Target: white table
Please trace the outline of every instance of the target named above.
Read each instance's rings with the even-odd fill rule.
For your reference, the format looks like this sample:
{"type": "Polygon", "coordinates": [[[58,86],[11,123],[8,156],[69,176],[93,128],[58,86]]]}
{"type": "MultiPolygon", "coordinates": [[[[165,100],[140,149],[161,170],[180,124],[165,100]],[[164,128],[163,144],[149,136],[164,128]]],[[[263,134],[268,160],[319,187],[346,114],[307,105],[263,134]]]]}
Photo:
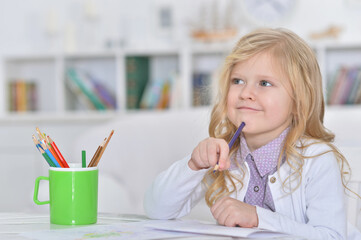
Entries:
{"type": "MultiPolygon", "coordinates": [[[[66,230],[62,232],[67,232],[67,229],[81,228],[83,226],[66,226],[60,225],[50,224],[49,216],[40,214],[18,213],[0,213],[0,239],[19,240],[30,239],[21,235],[24,233],[28,234],[30,233],[32,234],[41,231],[53,232],[61,230],[66,230]]],[[[95,225],[99,226],[103,225],[104,226],[120,223],[139,222],[145,220],[150,220],[143,216],[139,215],[123,214],[119,215],[115,214],[98,214],[98,221],[95,225]]],[[[216,240],[221,239],[246,239],[244,238],[239,238],[219,236],[200,235],[196,236],[192,236],[176,238],[177,239],[197,240],[214,239],[216,240]]],[[[302,238],[288,237],[284,237],[280,239],[287,240],[299,240],[302,238]]],[[[109,239],[108,237],[103,239],[109,239]]],[[[90,226],[95,226],[93,225],[87,225],[90,226]]]]}

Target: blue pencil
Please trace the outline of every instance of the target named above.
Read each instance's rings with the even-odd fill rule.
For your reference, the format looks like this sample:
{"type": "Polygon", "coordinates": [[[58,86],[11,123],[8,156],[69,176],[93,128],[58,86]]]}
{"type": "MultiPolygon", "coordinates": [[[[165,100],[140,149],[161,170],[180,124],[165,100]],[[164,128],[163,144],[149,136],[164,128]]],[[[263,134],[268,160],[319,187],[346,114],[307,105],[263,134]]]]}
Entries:
{"type": "Polygon", "coordinates": [[[51,153],[47,147],[45,142],[42,141],[41,144],[41,146],[45,152],[54,164],[57,167],[61,167],[55,158],[51,153]]]}
{"type": "Polygon", "coordinates": [[[55,166],[51,160],[45,152],[43,148],[39,142],[34,135],[32,136],[34,143],[39,151],[43,156],[49,165],[51,167],[55,167],[55,166]]]}
{"type": "MultiPolygon", "coordinates": [[[[239,136],[241,132],[245,125],[245,124],[246,123],[242,122],[237,130],[233,136],[231,140],[228,145],[229,147],[229,149],[231,149],[234,143],[239,136]]],[[[218,170],[219,167],[218,162],[214,168],[213,173],[218,170]]]]}
{"type": "Polygon", "coordinates": [[[61,167],[54,157],[48,149],[46,149],[44,150],[47,155],[48,155],[51,160],[55,165],[57,167],[61,167]]]}

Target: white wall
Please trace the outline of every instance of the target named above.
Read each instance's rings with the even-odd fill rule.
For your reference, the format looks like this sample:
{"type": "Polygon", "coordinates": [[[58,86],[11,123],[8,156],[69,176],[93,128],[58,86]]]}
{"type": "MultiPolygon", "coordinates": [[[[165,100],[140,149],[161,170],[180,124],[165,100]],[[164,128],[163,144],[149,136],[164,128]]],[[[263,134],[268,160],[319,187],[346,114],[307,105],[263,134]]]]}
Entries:
{"type": "MultiPolygon", "coordinates": [[[[32,52],[45,52],[51,50],[61,51],[62,48],[72,49],[87,48],[103,48],[107,39],[123,38],[127,44],[143,44],[153,45],[158,42],[165,44],[164,38],[161,32],[157,31],[155,20],[157,6],[167,4],[172,6],[174,15],[174,30],[171,34],[174,42],[186,40],[188,31],[192,22],[196,23],[201,20],[199,7],[210,10],[212,0],[185,0],[181,1],[171,0],[68,0],[57,1],[37,0],[14,0],[10,1],[0,0],[0,56],[6,54],[32,52]],[[92,41],[86,41],[85,38],[92,38],[92,41]]],[[[351,0],[297,0],[297,8],[282,22],[277,25],[289,28],[301,35],[302,37],[307,38],[311,32],[323,30],[331,24],[338,25],[344,29],[339,41],[361,41],[361,4],[352,3],[359,1],[351,0]]],[[[244,16],[241,1],[235,0],[236,8],[234,20],[238,23],[241,33],[245,32],[254,27],[244,16]]],[[[220,9],[225,9],[226,0],[217,0],[220,9]]]]}

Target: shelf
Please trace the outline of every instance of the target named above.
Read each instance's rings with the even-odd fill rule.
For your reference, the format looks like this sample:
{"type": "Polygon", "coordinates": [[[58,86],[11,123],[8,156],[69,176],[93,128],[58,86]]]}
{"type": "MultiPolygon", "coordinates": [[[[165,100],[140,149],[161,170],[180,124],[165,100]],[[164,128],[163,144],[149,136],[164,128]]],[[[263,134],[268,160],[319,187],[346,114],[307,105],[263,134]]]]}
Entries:
{"type": "MultiPolygon", "coordinates": [[[[1,109],[5,109],[0,116],[0,121],[35,121],[44,119],[48,121],[55,121],[59,119],[66,121],[106,120],[124,114],[129,114],[135,111],[149,111],[143,109],[129,110],[126,106],[128,90],[126,61],[130,57],[144,57],[149,59],[149,75],[148,84],[176,77],[178,82],[177,87],[181,89],[178,98],[177,109],[185,109],[196,108],[194,100],[197,94],[195,90],[195,77],[200,74],[204,74],[212,78],[206,81],[209,86],[217,80],[217,75],[222,65],[224,59],[234,46],[235,42],[231,42],[220,44],[213,44],[193,42],[178,46],[160,46],[153,48],[129,48],[92,52],[57,53],[21,55],[13,55],[5,57],[3,63],[3,76],[0,83],[0,90],[5,93],[3,97],[1,109]],[[115,110],[99,111],[84,111],[84,107],[79,106],[75,99],[76,94],[72,94],[67,85],[66,71],[71,68],[80,69],[91,75],[113,93],[116,104],[115,110]],[[23,79],[27,81],[34,80],[37,86],[39,106],[37,112],[16,113],[8,111],[8,102],[9,97],[7,88],[12,79],[23,79]]],[[[311,46],[317,54],[326,92],[326,88],[335,70],[344,64],[361,66],[361,44],[357,43],[338,44],[340,43],[312,43],[311,46]]],[[[359,110],[359,106],[341,106],[327,106],[327,109],[348,108],[359,110]]],[[[213,90],[211,97],[216,94],[213,90]]],[[[155,108],[150,111],[159,111],[155,108]]]]}
{"type": "Polygon", "coordinates": [[[64,113],[9,113],[4,116],[0,118],[0,123],[10,123],[33,122],[37,122],[35,123],[44,122],[78,122],[78,121],[82,122],[86,121],[87,122],[102,122],[113,119],[116,117],[120,117],[124,114],[115,112],[109,112],[111,111],[101,113],[92,111],[86,112],[78,112],[70,113],[72,112],[64,113]]]}

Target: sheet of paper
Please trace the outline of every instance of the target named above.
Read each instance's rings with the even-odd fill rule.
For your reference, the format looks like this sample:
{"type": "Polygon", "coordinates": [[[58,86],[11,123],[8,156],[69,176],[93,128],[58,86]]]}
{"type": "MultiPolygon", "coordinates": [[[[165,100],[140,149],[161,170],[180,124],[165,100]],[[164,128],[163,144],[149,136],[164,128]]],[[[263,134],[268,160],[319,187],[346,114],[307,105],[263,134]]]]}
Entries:
{"type": "Polygon", "coordinates": [[[188,220],[175,220],[171,221],[159,221],[147,224],[146,225],[147,227],[151,227],[155,229],[158,229],[170,231],[187,232],[192,233],[214,235],[222,236],[239,237],[255,238],[264,237],[278,237],[287,236],[286,234],[278,232],[274,232],[266,230],[255,228],[227,227],[209,223],[202,223],[198,221],[188,220]]]}
{"type": "Polygon", "coordinates": [[[114,239],[120,240],[124,239],[129,240],[157,239],[166,239],[183,237],[196,236],[197,234],[157,230],[152,228],[145,227],[145,225],[157,221],[142,221],[140,222],[118,223],[117,224],[105,225],[79,226],[75,226],[71,228],[63,229],[50,230],[36,231],[25,232],[20,234],[21,236],[29,239],[40,240],[75,240],[98,239],[105,239],[109,240],[114,239]]]}

